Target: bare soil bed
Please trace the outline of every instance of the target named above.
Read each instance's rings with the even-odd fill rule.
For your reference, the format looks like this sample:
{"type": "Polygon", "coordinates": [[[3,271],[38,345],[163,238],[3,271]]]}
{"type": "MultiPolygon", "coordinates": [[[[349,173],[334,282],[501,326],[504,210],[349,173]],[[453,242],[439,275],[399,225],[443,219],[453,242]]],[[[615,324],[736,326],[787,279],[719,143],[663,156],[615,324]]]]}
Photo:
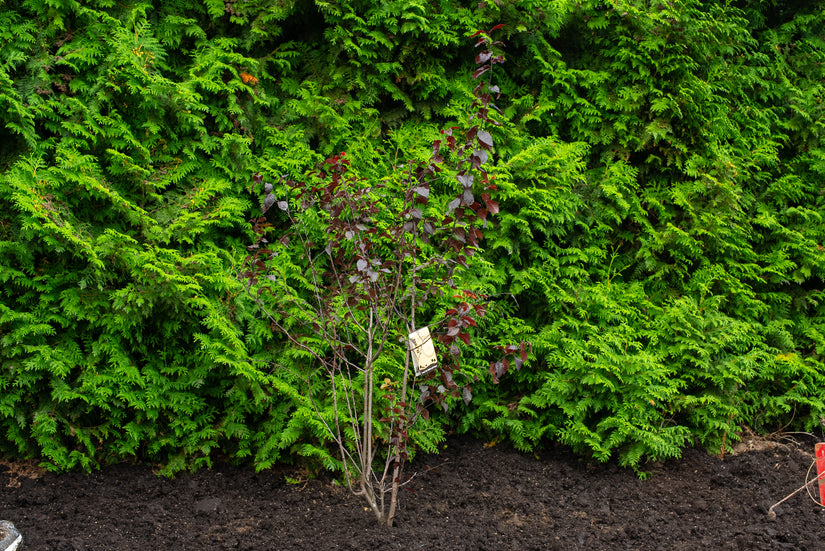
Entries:
{"type": "Polygon", "coordinates": [[[802,485],[813,459],[814,440],[805,436],[773,442],[753,441],[736,454],[719,458],[698,450],[686,450],[682,459],[647,466],[651,478],[640,481],[632,471],[611,464],[595,464],[581,459],[559,446],[534,455],[519,453],[503,445],[490,447],[469,438],[453,437],[438,456],[420,456],[407,468],[407,474],[418,473],[405,489],[396,527],[379,527],[360,501],[329,479],[301,480],[301,474],[285,468],[256,473],[251,468],[223,465],[170,479],[158,478],[147,465],[116,465],[88,475],[39,473],[18,463],[0,462],[0,519],[11,520],[25,537],[21,551],[256,549],[260,550],[397,549],[408,550],[496,550],[599,549],[622,550],[771,549],[825,550],[825,511],[803,491],[776,508],[776,519],[768,518],[769,507],[802,485]]]}

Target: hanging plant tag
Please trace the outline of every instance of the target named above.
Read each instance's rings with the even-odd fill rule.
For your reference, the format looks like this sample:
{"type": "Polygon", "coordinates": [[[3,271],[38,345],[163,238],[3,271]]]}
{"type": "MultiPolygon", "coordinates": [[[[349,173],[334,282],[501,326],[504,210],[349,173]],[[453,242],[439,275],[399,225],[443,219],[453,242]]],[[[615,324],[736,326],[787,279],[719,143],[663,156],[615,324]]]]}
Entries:
{"type": "Polygon", "coordinates": [[[430,333],[428,327],[423,327],[412,333],[408,337],[408,345],[412,358],[416,376],[422,375],[434,369],[437,365],[437,359],[434,344],[430,333]]]}
{"type": "Polygon", "coordinates": [[[817,443],[815,446],[815,452],[819,485],[820,503],[825,507],[825,443],[817,443]]]}

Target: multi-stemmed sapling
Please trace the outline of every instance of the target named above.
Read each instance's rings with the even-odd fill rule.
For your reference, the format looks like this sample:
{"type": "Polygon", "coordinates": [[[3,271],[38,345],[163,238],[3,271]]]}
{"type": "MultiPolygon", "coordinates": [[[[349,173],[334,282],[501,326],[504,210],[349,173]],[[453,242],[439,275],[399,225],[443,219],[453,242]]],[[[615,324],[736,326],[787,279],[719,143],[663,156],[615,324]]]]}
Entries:
{"type": "MultiPolygon", "coordinates": [[[[259,173],[252,178],[263,187],[262,213],[250,222],[257,237],[246,260],[243,276],[253,297],[281,338],[294,365],[300,365],[305,397],[315,406],[318,420],[338,448],[344,477],[351,491],[364,497],[380,522],[393,524],[411,427],[417,418],[429,418],[428,406],[435,404],[446,409],[448,397],[461,398],[468,404],[472,397],[471,377],[460,378],[459,343],[470,344],[470,331],[485,312],[486,299],[469,291],[455,290],[454,271],[467,266],[482,239],[488,216],[498,213],[499,204],[491,197],[496,188],[486,170],[495,146],[487,125],[496,125],[494,100],[501,94],[490,78],[495,65],[503,62],[500,42],[491,39],[491,31],[474,33],[477,48],[473,110],[466,128],[450,127],[433,144],[429,162],[408,162],[393,169],[386,179],[371,182],[359,177],[345,152],[328,158],[303,180],[282,179],[277,185],[265,182],[259,173]],[[436,365],[414,365],[407,337],[423,326],[430,330],[441,359],[436,365]],[[458,302],[436,319],[431,304],[453,298],[458,302]],[[331,415],[321,412],[319,392],[325,393],[332,405],[331,415]]],[[[523,344],[501,347],[502,358],[489,364],[495,382],[510,367],[519,368],[529,353],[523,344]]]]}

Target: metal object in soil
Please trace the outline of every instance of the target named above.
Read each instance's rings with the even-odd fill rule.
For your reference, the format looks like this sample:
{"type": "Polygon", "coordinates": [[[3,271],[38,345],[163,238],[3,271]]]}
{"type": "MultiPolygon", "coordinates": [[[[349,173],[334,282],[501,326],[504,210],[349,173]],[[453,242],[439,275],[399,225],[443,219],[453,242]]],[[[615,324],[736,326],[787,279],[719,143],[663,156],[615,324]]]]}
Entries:
{"type": "Polygon", "coordinates": [[[0,521],[0,551],[14,551],[18,549],[18,547],[22,541],[22,535],[17,530],[11,522],[3,520],[4,521],[0,521]]]}

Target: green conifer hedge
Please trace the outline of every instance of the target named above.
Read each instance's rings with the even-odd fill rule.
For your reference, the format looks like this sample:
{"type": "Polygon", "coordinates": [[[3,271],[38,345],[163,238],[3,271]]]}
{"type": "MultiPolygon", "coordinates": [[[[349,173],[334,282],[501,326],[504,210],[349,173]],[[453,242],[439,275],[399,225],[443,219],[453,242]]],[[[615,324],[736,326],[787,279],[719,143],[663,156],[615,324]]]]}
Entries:
{"type": "Polygon", "coordinates": [[[485,233],[485,254],[472,275],[493,294],[510,293],[516,300],[501,305],[510,316],[487,316],[487,335],[463,361],[480,365],[491,341],[532,340],[536,357],[530,366],[497,385],[475,386],[473,407],[431,421],[492,437],[509,437],[523,450],[557,439],[601,460],[613,457],[635,468],[696,443],[717,451],[730,446],[744,425],[763,432],[820,429],[825,412],[825,238],[825,11],[819,2],[561,1],[186,0],[160,1],[0,0],[0,452],[41,457],[55,469],[88,468],[130,457],[160,463],[167,472],[207,465],[218,455],[252,459],[260,468],[296,453],[323,458],[324,442],[287,381],[274,377],[268,362],[283,344],[251,306],[238,274],[257,200],[249,185],[256,170],[274,182],[284,174],[301,175],[330,153],[345,150],[368,178],[399,158],[426,157],[436,130],[465,117],[472,96],[472,31],[503,23],[508,63],[496,69],[505,123],[494,131],[501,212],[485,233]]]}

